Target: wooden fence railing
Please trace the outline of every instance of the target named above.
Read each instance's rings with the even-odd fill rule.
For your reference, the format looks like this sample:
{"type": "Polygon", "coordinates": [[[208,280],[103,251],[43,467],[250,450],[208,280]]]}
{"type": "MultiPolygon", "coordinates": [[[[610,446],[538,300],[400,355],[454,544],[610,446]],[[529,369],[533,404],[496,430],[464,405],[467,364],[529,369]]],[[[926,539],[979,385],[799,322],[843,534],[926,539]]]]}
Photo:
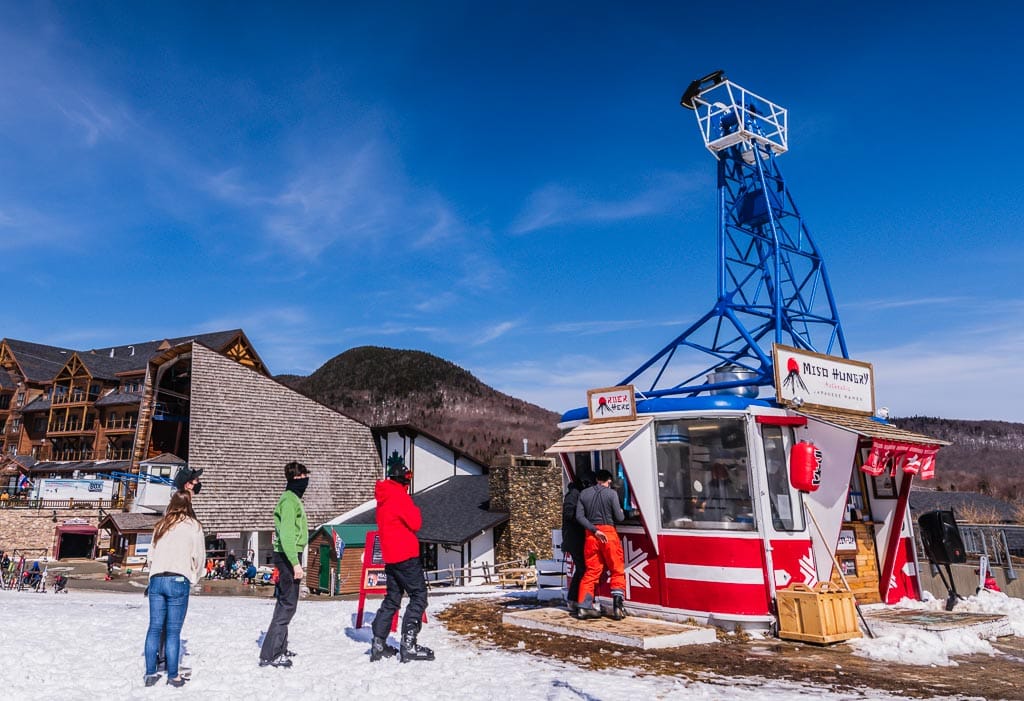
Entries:
{"type": "Polygon", "coordinates": [[[451,564],[448,568],[426,571],[427,584],[431,587],[440,586],[465,586],[467,581],[474,579],[474,572],[479,572],[487,584],[500,582],[500,574],[502,570],[526,567],[527,560],[515,560],[492,565],[486,564],[463,567],[456,567],[451,564]]]}

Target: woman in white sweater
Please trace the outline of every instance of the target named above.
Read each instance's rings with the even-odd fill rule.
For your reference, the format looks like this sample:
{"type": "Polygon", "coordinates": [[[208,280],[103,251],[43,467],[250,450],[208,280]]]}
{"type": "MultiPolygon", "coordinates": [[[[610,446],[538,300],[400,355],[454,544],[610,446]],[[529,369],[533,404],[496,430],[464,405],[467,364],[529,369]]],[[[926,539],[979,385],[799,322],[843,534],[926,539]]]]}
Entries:
{"type": "Polygon", "coordinates": [[[168,677],[167,684],[178,687],[184,685],[186,678],[179,675],[180,645],[180,634],[187,610],[190,588],[198,582],[205,560],[205,540],[202,527],[192,508],[190,492],[173,493],[164,516],[156,524],[149,556],[149,568],[150,574],[148,591],[150,618],[144,649],[146,669],[144,680],[146,686],[153,686],[161,678],[157,671],[157,658],[161,637],[166,630],[166,656],[168,677]]]}

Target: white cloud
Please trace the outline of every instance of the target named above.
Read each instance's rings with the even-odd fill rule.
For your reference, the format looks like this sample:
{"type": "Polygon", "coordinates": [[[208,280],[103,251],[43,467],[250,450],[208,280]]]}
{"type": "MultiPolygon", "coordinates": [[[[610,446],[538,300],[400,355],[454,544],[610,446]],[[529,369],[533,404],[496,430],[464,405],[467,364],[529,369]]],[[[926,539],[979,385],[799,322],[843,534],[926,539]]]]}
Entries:
{"type": "Polygon", "coordinates": [[[981,329],[945,330],[945,338],[936,342],[919,341],[903,345],[879,348],[866,352],[863,357],[873,363],[876,379],[876,405],[889,407],[892,416],[929,415],[947,418],[1024,421],[1024,353],[1024,326],[1009,324],[1000,328],[993,325],[981,329]]]}
{"type": "Polygon", "coordinates": [[[52,244],[60,244],[65,250],[82,238],[80,232],[60,218],[31,207],[18,204],[0,204],[0,250],[6,250],[52,244]]]}
{"type": "Polygon", "coordinates": [[[416,188],[409,183],[400,159],[384,142],[368,136],[358,144],[337,145],[318,153],[318,158],[300,162],[284,185],[276,191],[264,185],[246,182],[246,176],[239,166],[208,176],[204,182],[204,189],[214,197],[252,212],[262,223],[266,237],[276,253],[313,261],[331,247],[342,243],[364,250],[368,247],[384,251],[395,240],[411,247],[425,247],[460,238],[467,228],[443,198],[433,190],[416,188]]]}
{"type": "Polygon", "coordinates": [[[99,95],[89,96],[68,90],[64,95],[53,95],[54,103],[57,109],[72,125],[81,130],[87,147],[93,147],[103,138],[118,138],[129,125],[131,120],[126,110],[118,106],[112,101],[99,95]]]}
{"type": "Polygon", "coordinates": [[[972,302],[972,298],[964,297],[950,296],[948,297],[933,297],[910,299],[886,299],[862,300],[844,304],[842,308],[876,310],[928,306],[945,306],[972,302]]]}
{"type": "Polygon", "coordinates": [[[486,330],[485,332],[474,340],[473,345],[477,346],[485,344],[495,340],[502,336],[518,325],[518,322],[507,321],[495,325],[486,330]]]}
{"type": "Polygon", "coordinates": [[[547,330],[554,333],[562,333],[582,335],[590,335],[619,332],[634,329],[664,327],[669,326],[674,327],[684,325],[680,320],[654,321],[635,319],[633,320],[602,320],[554,323],[548,326],[547,330]]]}
{"type": "Polygon", "coordinates": [[[504,365],[473,369],[474,373],[485,382],[502,392],[560,413],[586,404],[586,391],[591,388],[607,386],[619,380],[646,359],[635,356],[624,356],[612,359],[581,354],[569,354],[545,361],[535,360],[521,360],[504,365]]]}
{"type": "Polygon", "coordinates": [[[656,176],[646,189],[621,199],[598,198],[584,194],[575,189],[556,184],[549,184],[530,195],[524,209],[517,217],[510,228],[512,234],[522,234],[566,224],[583,222],[602,223],[625,220],[662,213],[678,203],[680,197],[704,185],[703,180],[673,173],[656,176]]]}

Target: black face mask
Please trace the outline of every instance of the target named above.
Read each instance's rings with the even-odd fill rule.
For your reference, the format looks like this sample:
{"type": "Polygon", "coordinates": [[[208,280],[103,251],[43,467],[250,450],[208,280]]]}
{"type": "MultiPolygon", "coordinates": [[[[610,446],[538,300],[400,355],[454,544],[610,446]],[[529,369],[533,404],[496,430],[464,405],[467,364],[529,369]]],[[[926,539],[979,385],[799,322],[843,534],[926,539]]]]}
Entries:
{"type": "Polygon", "coordinates": [[[197,482],[193,487],[192,491],[194,495],[198,495],[200,492],[202,487],[202,483],[201,482],[197,482]]]}
{"type": "Polygon", "coordinates": [[[288,481],[287,490],[293,492],[301,499],[308,486],[309,480],[309,476],[305,476],[288,481]]]}

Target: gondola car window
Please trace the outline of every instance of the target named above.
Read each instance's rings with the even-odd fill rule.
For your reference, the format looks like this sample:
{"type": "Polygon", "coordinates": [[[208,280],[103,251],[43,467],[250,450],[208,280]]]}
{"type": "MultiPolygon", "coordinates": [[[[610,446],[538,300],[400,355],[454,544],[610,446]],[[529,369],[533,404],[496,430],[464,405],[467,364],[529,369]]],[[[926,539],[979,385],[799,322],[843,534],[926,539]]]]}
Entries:
{"type": "Polygon", "coordinates": [[[667,528],[682,528],[728,530],[753,530],[755,526],[750,487],[747,446],[743,420],[726,418],[700,418],[660,421],[656,424],[658,477],[662,527],[667,528]]]}
{"type": "Polygon", "coordinates": [[[762,436],[765,458],[771,517],[773,526],[776,531],[802,531],[804,527],[803,509],[800,495],[790,487],[787,456],[793,443],[792,429],[788,427],[768,425],[763,425],[762,436]]]}
{"type": "Polygon", "coordinates": [[[616,451],[602,451],[593,453],[593,468],[595,472],[601,469],[607,469],[613,476],[612,487],[619,494],[619,502],[626,517],[624,523],[628,525],[637,525],[641,523],[639,510],[632,496],[629,484],[626,478],[624,469],[616,451]]]}

